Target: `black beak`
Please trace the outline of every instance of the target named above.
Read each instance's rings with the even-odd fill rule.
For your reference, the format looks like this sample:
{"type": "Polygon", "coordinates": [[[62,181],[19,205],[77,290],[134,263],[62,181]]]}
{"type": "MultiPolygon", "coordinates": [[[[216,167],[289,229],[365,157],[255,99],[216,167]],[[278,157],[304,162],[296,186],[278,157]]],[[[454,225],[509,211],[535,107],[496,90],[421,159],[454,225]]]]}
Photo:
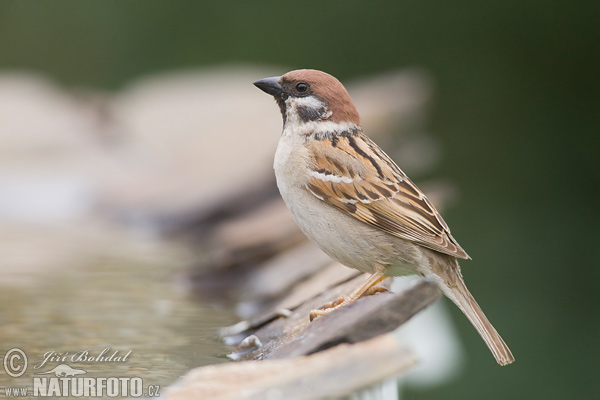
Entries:
{"type": "Polygon", "coordinates": [[[280,95],[283,91],[283,87],[279,83],[280,76],[272,77],[262,79],[255,82],[253,84],[260,89],[265,92],[273,96],[280,95]]]}

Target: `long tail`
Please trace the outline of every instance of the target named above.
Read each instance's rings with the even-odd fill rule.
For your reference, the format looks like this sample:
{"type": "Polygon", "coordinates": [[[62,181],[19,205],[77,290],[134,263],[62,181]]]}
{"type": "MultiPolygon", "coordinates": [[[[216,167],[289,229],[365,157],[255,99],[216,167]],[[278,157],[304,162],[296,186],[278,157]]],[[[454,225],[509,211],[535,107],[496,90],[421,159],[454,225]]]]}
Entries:
{"type": "Polygon", "coordinates": [[[458,261],[455,257],[447,256],[443,255],[442,257],[438,256],[432,266],[436,279],[440,284],[442,290],[447,297],[452,300],[467,317],[478,332],[494,356],[499,365],[506,365],[512,363],[514,358],[509,348],[487,318],[467,288],[463,280],[458,261]]]}
{"type": "Polygon", "coordinates": [[[445,294],[456,304],[467,317],[478,332],[494,356],[498,364],[503,366],[511,363],[515,360],[509,348],[485,315],[467,288],[460,274],[460,270],[458,270],[457,279],[455,278],[452,286],[444,289],[445,294]]]}

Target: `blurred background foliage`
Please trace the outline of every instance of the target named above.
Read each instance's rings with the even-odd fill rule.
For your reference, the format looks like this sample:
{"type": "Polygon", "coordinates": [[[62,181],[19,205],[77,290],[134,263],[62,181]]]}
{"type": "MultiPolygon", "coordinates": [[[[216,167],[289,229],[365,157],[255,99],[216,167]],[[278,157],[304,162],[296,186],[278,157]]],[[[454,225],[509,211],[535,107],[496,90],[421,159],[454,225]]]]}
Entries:
{"type": "Polygon", "coordinates": [[[404,67],[423,69],[434,81],[434,100],[427,127],[440,142],[444,158],[432,175],[454,181],[460,190],[460,203],[444,214],[453,232],[474,260],[462,264],[467,283],[515,354],[517,362],[510,367],[498,368],[468,322],[453,308],[468,352],[468,366],[460,379],[442,387],[407,394],[410,399],[596,398],[598,394],[598,366],[600,321],[595,303],[600,275],[600,266],[592,251],[597,240],[598,142],[598,117],[600,113],[600,7],[598,2],[531,1],[377,2],[345,1],[310,1],[285,3],[277,1],[197,2],[142,0],[108,1],[4,1],[0,6],[0,69],[39,72],[69,87],[115,90],[141,76],[164,71],[236,63],[277,65],[284,71],[304,67],[326,70],[343,80],[404,67]]]}

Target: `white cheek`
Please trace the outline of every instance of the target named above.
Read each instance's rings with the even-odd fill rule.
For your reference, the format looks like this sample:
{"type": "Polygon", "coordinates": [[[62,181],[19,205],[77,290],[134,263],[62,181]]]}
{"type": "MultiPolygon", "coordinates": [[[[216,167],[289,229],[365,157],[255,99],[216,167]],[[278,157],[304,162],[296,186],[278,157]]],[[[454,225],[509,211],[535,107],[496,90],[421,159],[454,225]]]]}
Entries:
{"type": "Polygon", "coordinates": [[[292,98],[291,98],[296,106],[306,107],[307,108],[316,109],[323,108],[326,104],[322,101],[313,96],[306,96],[308,97],[292,98]]]}

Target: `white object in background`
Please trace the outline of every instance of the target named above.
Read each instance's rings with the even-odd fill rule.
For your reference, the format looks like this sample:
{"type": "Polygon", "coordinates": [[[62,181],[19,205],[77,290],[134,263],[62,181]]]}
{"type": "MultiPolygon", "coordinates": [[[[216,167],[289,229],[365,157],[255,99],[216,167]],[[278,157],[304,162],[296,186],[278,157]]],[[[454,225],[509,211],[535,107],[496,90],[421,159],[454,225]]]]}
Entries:
{"type": "Polygon", "coordinates": [[[59,176],[51,177],[39,175],[23,175],[15,172],[10,174],[0,174],[0,221],[18,223],[56,223],[81,217],[90,211],[93,206],[94,199],[92,188],[80,177],[59,176]]]}

